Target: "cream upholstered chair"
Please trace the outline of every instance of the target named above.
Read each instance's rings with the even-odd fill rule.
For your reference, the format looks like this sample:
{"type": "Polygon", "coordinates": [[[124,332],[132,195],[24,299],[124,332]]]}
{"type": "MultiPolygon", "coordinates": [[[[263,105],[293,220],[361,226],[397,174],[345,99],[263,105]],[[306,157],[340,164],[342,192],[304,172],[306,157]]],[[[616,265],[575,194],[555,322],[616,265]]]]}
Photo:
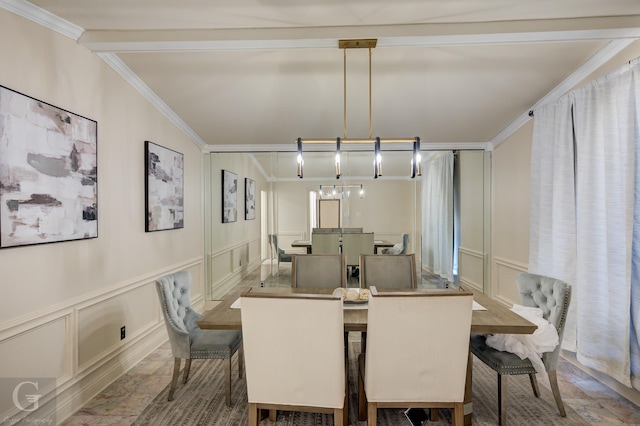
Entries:
{"type": "Polygon", "coordinates": [[[257,426],[260,420],[260,410],[274,410],[324,412],[334,414],[334,425],[346,425],[347,415],[346,379],[343,332],[344,328],[342,300],[339,296],[306,294],[260,293],[258,289],[251,289],[241,296],[241,312],[246,370],[247,392],[249,408],[249,426],[257,426]]]}
{"type": "Polygon", "coordinates": [[[156,285],[174,358],[174,366],[171,386],[169,391],[168,400],[172,400],[176,389],[182,358],[186,359],[183,377],[183,383],[187,383],[192,359],[225,359],[225,378],[226,400],[227,405],[231,405],[231,366],[233,354],[238,351],[239,378],[243,373],[242,332],[234,330],[202,330],[196,323],[202,316],[191,308],[190,297],[191,274],[187,271],[181,271],[156,279],[156,285]]]}
{"type": "Polygon", "coordinates": [[[402,254],[393,256],[381,255],[362,255],[360,263],[361,265],[361,284],[363,288],[375,286],[378,288],[417,288],[417,279],[415,258],[415,254],[402,254]]]}
{"type": "Polygon", "coordinates": [[[464,419],[464,400],[473,299],[472,293],[458,290],[431,290],[379,293],[373,286],[369,300],[367,333],[368,339],[366,354],[359,355],[360,389],[364,388],[364,398],[359,396],[360,401],[366,400],[368,425],[376,426],[377,408],[389,407],[404,408],[414,407],[433,408],[452,408],[453,424],[462,426],[464,419]]]}
{"type": "Polygon", "coordinates": [[[312,254],[340,254],[340,237],[338,233],[312,233],[312,254]]]}
{"type": "Polygon", "coordinates": [[[292,257],[292,268],[291,283],[292,287],[321,288],[327,288],[346,287],[346,271],[345,258],[343,254],[299,254],[292,257]]]}
{"type": "Polygon", "coordinates": [[[374,233],[345,233],[342,237],[342,252],[345,254],[347,267],[358,267],[359,265],[361,254],[374,254],[374,233]]]}
{"type": "MultiPolygon", "coordinates": [[[[566,414],[558,385],[556,372],[567,313],[571,298],[571,287],[566,282],[553,278],[535,274],[521,272],[515,277],[523,306],[540,308],[543,312],[543,317],[556,327],[559,338],[559,342],[554,351],[543,353],[542,359],[549,381],[555,401],[561,416],[566,418],[566,414]]],[[[536,371],[531,362],[528,358],[522,359],[513,353],[496,350],[486,344],[486,336],[473,334],[471,338],[471,350],[474,355],[498,373],[498,409],[499,425],[506,426],[506,380],[508,375],[528,374],[536,398],[540,396],[536,376],[536,371]]]]}

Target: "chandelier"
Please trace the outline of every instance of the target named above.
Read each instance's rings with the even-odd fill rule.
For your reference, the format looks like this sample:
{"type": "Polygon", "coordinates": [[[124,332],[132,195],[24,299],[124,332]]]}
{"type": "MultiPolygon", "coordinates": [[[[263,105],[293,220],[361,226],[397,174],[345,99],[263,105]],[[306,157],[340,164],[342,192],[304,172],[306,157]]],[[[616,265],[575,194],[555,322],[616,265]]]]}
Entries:
{"type": "Polygon", "coordinates": [[[383,139],[379,137],[373,138],[372,123],[372,65],[372,49],[376,47],[377,39],[351,39],[349,40],[339,40],[339,48],[343,50],[343,107],[344,113],[343,120],[344,122],[342,138],[338,137],[334,139],[309,139],[297,138],[296,142],[297,146],[297,176],[303,179],[303,168],[304,164],[303,153],[303,142],[313,144],[335,144],[336,148],[335,163],[335,169],[336,179],[339,179],[341,175],[341,146],[345,144],[352,144],[373,143],[374,149],[374,178],[376,179],[382,175],[382,162],[381,143],[413,143],[413,147],[411,159],[411,179],[421,175],[420,137],[409,138],[383,139]],[[352,49],[354,48],[367,48],[369,52],[369,131],[368,138],[347,138],[346,77],[347,69],[346,65],[347,53],[347,49],[352,49]]]}

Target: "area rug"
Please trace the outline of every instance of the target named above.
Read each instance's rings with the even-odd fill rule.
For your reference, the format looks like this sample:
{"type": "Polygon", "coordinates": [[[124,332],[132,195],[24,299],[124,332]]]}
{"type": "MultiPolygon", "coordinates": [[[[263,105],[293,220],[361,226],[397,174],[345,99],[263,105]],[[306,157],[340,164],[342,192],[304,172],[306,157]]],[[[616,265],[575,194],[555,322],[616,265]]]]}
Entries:
{"type": "MultiPolygon", "coordinates": [[[[228,407],[225,402],[224,383],[224,368],[221,360],[194,360],[189,381],[186,385],[179,384],[173,401],[167,401],[169,385],[162,391],[139,416],[134,425],[174,426],[179,425],[204,425],[229,426],[246,425],[248,421],[246,381],[237,378],[237,362],[234,356],[232,383],[232,406],[228,407]]],[[[586,422],[565,403],[566,418],[559,416],[551,391],[540,383],[541,398],[534,398],[527,375],[508,377],[507,423],[511,425],[543,426],[556,425],[582,426],[586,422]]],[[[497,425],[497,390],[496,373],[478,360],[474,358],[473,381],[473,425],[497,425]]],[[[279,412],[276,422],[272,423],[265,419],[259,424],[279,426],[329,426],[334,424],[332,415],[295,412],[279,412]]],[[[349,425],[366,425],[357,420],[357,390],[356,355],[360,350],[360,341],[350,341],[349,348],[350,369],[349,400],[349,425]]],[[[403,413],[404,409],[378,409],[378,425],[411,425],[403,413]]],[[[440,409],[438,422],[427,422],[429,426],[451,425],[451,415],[448,409],[440,409]]]]}

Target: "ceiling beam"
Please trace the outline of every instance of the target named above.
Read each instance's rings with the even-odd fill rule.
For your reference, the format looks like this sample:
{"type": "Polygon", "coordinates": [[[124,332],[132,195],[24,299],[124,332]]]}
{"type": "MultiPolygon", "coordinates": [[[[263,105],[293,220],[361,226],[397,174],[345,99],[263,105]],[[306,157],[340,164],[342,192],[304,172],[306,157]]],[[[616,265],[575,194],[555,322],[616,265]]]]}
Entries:
{"type": "Polygon", "coordinates": [[[246,29],[152,30],[86,30],[77,42],[92,51],[117,53],[134,52],[208,51],[313,48],[337,48],[340,39],[378,38],[377,47],[414,46],[430,46],[561,42],[583,40],[614,39],[640,37],[640,15],[628,16],[543,20],[505,21],[472,23],[422,24],[334,27],[254,28],[246,29]]]}

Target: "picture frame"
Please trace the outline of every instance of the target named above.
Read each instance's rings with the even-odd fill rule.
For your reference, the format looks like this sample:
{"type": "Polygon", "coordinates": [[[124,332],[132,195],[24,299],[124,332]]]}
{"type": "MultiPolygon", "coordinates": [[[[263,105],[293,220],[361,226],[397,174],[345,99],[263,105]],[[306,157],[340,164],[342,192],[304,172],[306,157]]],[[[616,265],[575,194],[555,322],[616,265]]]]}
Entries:
{"type": "Polygon", "coordinates": [[[222,169],[222,223],[229,223],[236,222],[237,218],[237,175],[230,171],[222,169]]]}
{"type": "Polygon", "coordinates": [[[179,152],[169,149],[149,141],[145,141],[145,232],[151,232],[184,228],[184,155],[179,152]]]}
{"type": "Polygon", "coordinates": [[[245,178],[245,220],[255,220],[255,181],[249,178],[245,178]]]}
{"type": "Polygon", "coordinates": [[[82,116],[0,85],[0,248],[6,248],[67,241],[98,238],[97,121],[82,116]]]}

